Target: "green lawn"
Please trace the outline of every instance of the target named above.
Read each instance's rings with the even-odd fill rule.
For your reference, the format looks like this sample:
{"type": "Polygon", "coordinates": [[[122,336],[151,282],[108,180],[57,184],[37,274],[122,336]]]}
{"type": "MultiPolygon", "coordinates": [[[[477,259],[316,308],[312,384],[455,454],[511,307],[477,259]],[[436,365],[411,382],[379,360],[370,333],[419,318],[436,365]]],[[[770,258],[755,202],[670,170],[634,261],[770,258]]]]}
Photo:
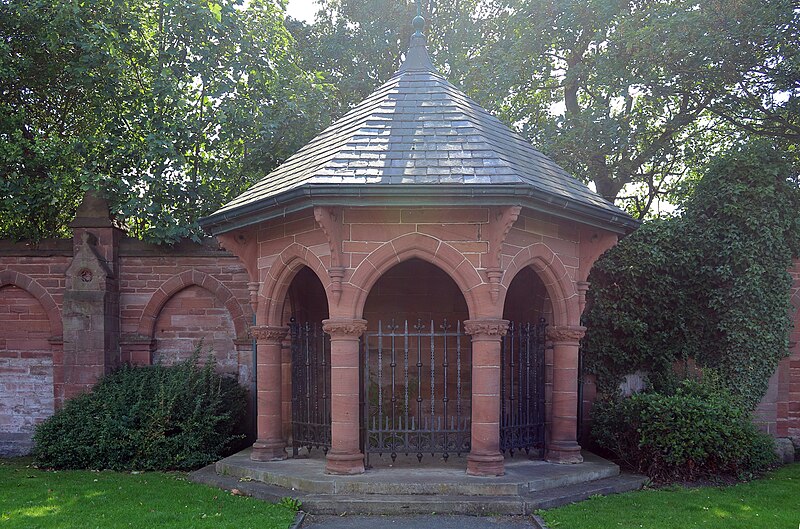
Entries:
{"type": "Polygon", "coordinates": [[[68,471],[47,472],[28,467],[30,460],[0,460],[0,528],[34,529],[39,528],[182,528],[288,529],[295,515],[290,509],[244,497],[234,496],[224,491],[188,482],[183,474],[148,473],[134,474],[110,472],[68,471]]]}
{"type": "Polygon", "coordinates": [[[800,463],[784,467],[756,481],[728,487],[690,489],[674,487],[669,489],[649,490],[592,499],[587,501],[544,512],[542,516],[551,528],[574,529],[603,529],[626,528],[661,529],[690,529],[694,528],[713,529],[800,529],[800,463]]]}

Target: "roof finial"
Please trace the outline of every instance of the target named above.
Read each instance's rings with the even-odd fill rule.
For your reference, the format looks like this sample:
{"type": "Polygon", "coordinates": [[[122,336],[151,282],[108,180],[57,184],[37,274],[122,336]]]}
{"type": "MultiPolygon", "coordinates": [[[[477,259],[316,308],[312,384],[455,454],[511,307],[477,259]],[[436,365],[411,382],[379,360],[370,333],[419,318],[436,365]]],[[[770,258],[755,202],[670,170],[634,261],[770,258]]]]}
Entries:
{"type": "Polygon", "coordinates": [[[421,13],[421,0],[416,0],[417,13],[412,22],[412,26],[415,30],[414,36],[423,36],[422,30],[424,29],[425,24],[425,20],[421,13]]]}
{"type": "Polygon", "coordinates": [[[410,38],[410,46],[403,63],[397,72],[404,72],[412,70],[421,71],[435,72],[435,68],[432,64],[427,50],[426,39],[422,31],[425,26],[425,20],[421,14],[421,0],[416,0],[417,14],[412,21],[412,25],[415,31],[410,38]]]}

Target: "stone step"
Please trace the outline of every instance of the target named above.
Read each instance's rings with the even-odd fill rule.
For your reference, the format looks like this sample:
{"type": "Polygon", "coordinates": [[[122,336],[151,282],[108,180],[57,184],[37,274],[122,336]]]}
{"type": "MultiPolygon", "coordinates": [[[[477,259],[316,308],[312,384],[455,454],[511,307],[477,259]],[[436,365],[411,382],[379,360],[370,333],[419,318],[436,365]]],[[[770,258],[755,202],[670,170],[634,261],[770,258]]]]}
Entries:
{"type": "Polygon", "coordinates": [[[526,490],[526,484],[518,482],[489,481],[484,478],[466,478],[462,469],[438,472],[428,469],[425,481],[420,481],[419,476],[414,473],[399,469],[391,474],[392,479],[376,480],[361,476],[333,476],[320,474],[317,463],[310,472],[305,469],[302,461],[292,461],[294,467],[288,471],[282,468],[278,470],[270,470],[251,463],[246,465],[231,462],[229,457],[216,463],[216,470],[218,474],[239,479],[258,481],[267,484],[312,494],[331,494],[354,495],[364,494],[379,495],[451,495],[474,496],[516,496],[526,490]]]}
{"type": "Polygon", "coordinates": [[[324,461],[317,459],[296,459],[264,463],[251,461],[246,450],[217,462],[215,467],[218,474],[248,481],[252,480],[310,494],[373,495],[404,495],[503,496],[513,496],[613,477],[619,474],[619,466],[588,452],[584,453],[585,461],[579,465],[559,465],[525,458],[507,459],[505,465],[505,475],[498,477],[478,477],[465,475],[464,466],[456,462],[445,465],[436,463],[420,468],[415,457],[412,463],[399,461],[391,467],[385,466],[371,470],[364,474],[351,476],[337,476],[324,474],[324,461]]]}
{"type": "Polygon", "coordinates": [[[308,494],[301,499],[303,510],[316,514],[338,515],[355,514],[363,515],[444,514],[455,514],[479,516],[494,515],[525,515],[525,502],[521,496],[501,496],[423,495],[325,495],[308,494]]]}
{"type": "Polygon", "coordinates": [[[537,475],[533,478],[528,478],[525,487],[519,491],[523,494],[527,492],[533,493],[610,478],[620,474],[619,466],[586,452],[584,462],[578,466],[572,465],[547,465],[547,471],[537,475]],[[581,472],[574,472],[579,467],[581,472]]]}
{"type": "Polygon", "coordinates": [[[587,483],[566,485],[558,488],[515,495],[486,495],[482,496],[445,494],[426,495],[414,494],[365,494],[311,493],[295,490],[290,490],[256,481],[241,481],[236,478],[217,474],[212,465],[189,475],[191,480],[230,490],[235,488],[244,494],[268,501],[277,501],[288,496],[298,499],[304,511],[315,514],[339,515],[350,514],[419,514],[518,515],[528,515],[539,509],[547,509],[586,499],[596,495],[604,495],[640,489],[647,479],[642,476],[624,474],[587,483]]]}
{"type": "Polygon", "coordinates": [[[255,481],[242,481],[233,477],[216,474],[213,464],[189,474],[189,480],[230,491],[236,489],[242,494],[266,501],[278,502],[285,497],[293,497],[301,502],[303,511],[315,514],[331,514],[335,515],[354,514],[464,514],[477,515],[492,514],[515,515],[524,514],[525,502],[521,496],[493,496],[435,495],[383,495],[367,494],[363,495],[317,494],[288,489],[255,481]]]}
{"type": "Polygon", "coordinates": [[[571,485],[539,492],[525,494],[526,512],[531,513],[541,509],[550,509],[585,500],[593,496],[603,496],[637,490],[641,489],[648,481],[648,477],[640,475],[623,473],[616,476],[589,482],[571,485]]]}

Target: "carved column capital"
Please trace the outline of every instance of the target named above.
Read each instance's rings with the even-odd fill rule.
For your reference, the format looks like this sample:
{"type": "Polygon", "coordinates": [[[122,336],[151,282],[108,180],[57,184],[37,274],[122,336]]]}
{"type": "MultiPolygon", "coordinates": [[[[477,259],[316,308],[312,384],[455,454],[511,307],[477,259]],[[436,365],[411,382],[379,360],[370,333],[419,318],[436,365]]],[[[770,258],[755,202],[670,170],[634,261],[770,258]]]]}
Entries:
{"type": "Polygon", "coordinates": [[[501,319],[475,319],[464,321],[464,329],[466,334],[472,335],[473,339],[480,337],[489,338],[500,338],[506,335],[509,327],[509,321],[501,319]]]}
{"type": "Polygon", "coordinates": [[[580,326],[548,326],[547,331],[547,338],[554,342],[579,342],[584,336],[586,331],[586,327],[580,326]]]}
{"type": "Polygon", "coordinates": [[[250,332],[251,336],[260,342],[271,343],[280,343],[285,339],[288,333],[289,329],[288,327],[281,327],[261,325],[262,326],[250,326],[250,332]]]}
{"type": "Polygon", "coordinates": [[[358,338],[364,333],[367,327],[367,321],[362,319],[328,319],[323,321],[323,331],[335,338],[358,338]]]}

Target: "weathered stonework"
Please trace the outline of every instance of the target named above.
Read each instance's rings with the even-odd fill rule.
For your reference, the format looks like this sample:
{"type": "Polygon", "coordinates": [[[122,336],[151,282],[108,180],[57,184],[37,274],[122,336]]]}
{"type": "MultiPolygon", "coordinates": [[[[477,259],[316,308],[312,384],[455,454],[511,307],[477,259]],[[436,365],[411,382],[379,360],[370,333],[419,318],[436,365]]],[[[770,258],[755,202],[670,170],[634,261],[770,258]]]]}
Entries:
{"type": "Polygon", "coordinates": [[[74,240],[45,240],[34,246],[0,240],[0,456],[28,452],[33,428],[71,396],[89,389],[105,371],[120,363],[149,364],[155,362],[172,363],[188,358],[202,340],[206,353],[210,347],[221,368],[249,386],[254,371],[252,342],[247,331],[253,317],[246,271],[236,257],[215,247],[184,243],[166,249],[126,238],[110,219],[104,202],[89,196],[73,224],[74,240]]]}
{"type": "Polygon", "coordinates": [[[547,333],[548,339],[554,342],[572,342],[577,343],[582,339],[586,332],[586,328],[581,326],[573,327],[565,327],[549,326],[547,329],[547,333]]]}
{"type": "Polygon", "coordinates": [[[288,327],[255,326],[250,327],[250,335],[259,342],[268,343],[275,343],[280,344],[287,336],[289,331],[288,327]]]}
{"type": "Polygon", "coordinates": [[[488,337],[501,337],[506,335],[509,327],[509,322],[505,320],[466,320],[464,323],[464,328],[466,333],[473,336],[488,337]]]}
{"type": "Polygon", "coordinates": [[[31,449],[31,438],[35,425],[54,412],[54,382],[53,355],[49,341],[50,333],[48,318],[40,303],[29,293],[15,285],[0,286],[0,454],[21,455],[31,449]]]}
{"type": "Polygon", "coordinates": [[[367,324],[366,320],[323,320],[323,331],[335,338],[359,338],[367,328],[367,324]]]}
{"type": "MultiPolygon", "coordinates": [[[[473,453],[468,460],[468,472],[479,475],[503,474],[502,454],[497,450],[498,417],[485,415],[500,400],[493,380],[498,377],[500,341],[508,326],[504,313],[511,285],[516,276],[532,273],[541,288],[539,313],[552,323],[551,337],[560,344],[548,362],[547,387],[551,450],[549,458],[559,462],[578,462],[581,453],[576,437],[576,414],[564,411],[576,402],[578,342],[584,331],[579,322],[591,261],[599,255],[599,241],[608,248],[617,238],[598,230],[587,231],[568,222],[517,208],[503,209],[483,207],[397,208],[343,207],[334,212],[318,208],[289,215],[284,219],[221,234],[220,239],[227,249],[239,255],[248,271],[259,283],[257,318],[259,325],[280,326],[301,309],[292,298],[293,279],[304,269],[312,274],[327,298],[324,329],[332,338],[333,381],[347,381],[340,392],[332,390],[333,433],[342,442],[328,453],[328,472],[346,474],[363,472],[363,458],[358,445],[359,336],[368,329],[376,329],[377,319],[410,318],[414,313],[436,311],[434,319],[465,320],[463,330],[472,337],[473,363],[470,367],[472,402],[473,453]],[[464,299],[463,308],[442,311],[436,297],[424,302],[426,292],[438,291],[442,280],[431,283],[427,276],[435,268],[442,272],[464,299]],[[402,262],[406,270],[424,274],[386,281],[402,262]],[[245,236],[258,250],[239,243],[245,236]],[[337,397],[355,391],[349,401],[337,397]],[[592,246],[591,251],[582,251],[584,241],[592,246]]],[[[274,439],[276,431],[264,415],[264,432],[259,434],[258,459],[282,457],[289,427],[291,386],[286,382],[288,357],[284,357],[280,400],[283,442],[274,439]]],[[[277,420],[277,394],[272,394],[270,420],[277,420]]],[[[514,304],[531,298],[531,294],[514,295],[514,304]]],[[[516,284],[515,289],[533,288],[527,283],[516,284]]]]}

